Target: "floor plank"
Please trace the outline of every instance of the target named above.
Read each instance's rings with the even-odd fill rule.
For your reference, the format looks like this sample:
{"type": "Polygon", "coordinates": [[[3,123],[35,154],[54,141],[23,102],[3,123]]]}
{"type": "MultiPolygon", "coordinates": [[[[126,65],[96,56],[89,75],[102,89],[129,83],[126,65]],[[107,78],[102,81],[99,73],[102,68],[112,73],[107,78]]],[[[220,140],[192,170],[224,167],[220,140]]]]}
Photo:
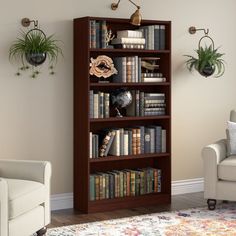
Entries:
{"type": "Polygon", "coordinates": [[[52,212],[52,221],[48,228],[76,224],[85,223],[97,221],[113,219],[127,217],[139,215],[166,211],[170,211],[181,210],[190,208],[206,206],[206,201],[203,197],[203,192],[196,193],[186,194],[181,195],[177,195],[172,197],[172,203],[167,205],[161,205],[146,207],[135,208],[131,209],[119,210],[108,212],[96,213],[88,214],[84,214],[78,211],[71,209],[61,210],[52,212]]]}

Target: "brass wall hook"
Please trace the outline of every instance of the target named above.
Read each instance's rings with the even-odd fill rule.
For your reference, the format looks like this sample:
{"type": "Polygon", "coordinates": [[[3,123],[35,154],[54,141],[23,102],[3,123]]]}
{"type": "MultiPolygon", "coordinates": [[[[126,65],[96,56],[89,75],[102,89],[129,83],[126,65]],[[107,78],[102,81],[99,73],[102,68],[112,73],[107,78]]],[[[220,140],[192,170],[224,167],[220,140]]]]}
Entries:
{"type": "Polygon", "coordinates": [[[23,18],[21,21],[22,26],[26,27],[30,26],[30,25],[33,21],[34,25],[34,28],[38,28],[38,20],[31,20],[28,18],[23,18]]]}
{"type": "Polygon", "coordinates": [[[204,28],[200,29],[199,27],[199,29],[194,26],[190,26],[192,27],[189,27],[189,33],[191,34],[195,34],[197,30],[198,31],[204,31],[204,34],[207,35],[208,35],[209,31],[209,29],[202,29],[204,28]]]}

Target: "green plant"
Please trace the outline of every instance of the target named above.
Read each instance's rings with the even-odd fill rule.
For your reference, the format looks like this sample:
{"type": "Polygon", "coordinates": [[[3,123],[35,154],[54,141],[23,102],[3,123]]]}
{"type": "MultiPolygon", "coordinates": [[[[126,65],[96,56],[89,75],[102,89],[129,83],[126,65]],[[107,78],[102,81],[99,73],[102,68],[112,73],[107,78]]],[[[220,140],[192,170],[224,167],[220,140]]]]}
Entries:
{"type": "Polygon", "coordinates": [[[190,72],[194,69],[197,70],[200,74],[207,77],[215,73],[216,71],[216,73],[215,77],[219,77],[223,75],[225,71],[225,63],[223,59],[221,58],[224,54],[218,52],[219,47],[215,50],[211,44],[208,48],[206,45],[204,49],[201,45],[197,50],[194,51],[197,53],[198,57],[196,58],[190,55],[184,55],[190,58],[186,61],[186,65],[190,72]]]}
{"type": "Polygon", "coordinates": [[[59,44],[59,40],[54,39],[54,35],[46,36],[42,30],[38,29],[33,29],[27,32],[21,31],[20,36],[15,40],[10,48],[9,53],[9,61],[15,61],[20,62],[20,66],[16,75],[21,75],[21,72],[27,70],[31,68],[32,72],[31,77],[35,79],[40,72],[37,66],[41,65],[45,61],[47,57],[49,61],[49,70],[51,75],[55,74],[54,67],[57,61],[59,54],[62,55],[62,51],[58,44],[59,44]]]}

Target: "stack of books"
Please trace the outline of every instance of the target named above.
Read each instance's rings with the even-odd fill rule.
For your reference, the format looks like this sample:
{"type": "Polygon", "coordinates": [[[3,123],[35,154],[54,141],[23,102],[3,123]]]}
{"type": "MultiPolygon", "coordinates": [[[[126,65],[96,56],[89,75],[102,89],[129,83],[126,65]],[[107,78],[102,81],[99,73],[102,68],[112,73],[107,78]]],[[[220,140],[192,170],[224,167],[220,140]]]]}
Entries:
{"type": "Polygon", "coordinates": [[[138,30],[141,30],[145,39],[146,44],[145,45],[145,49],[150,50],[165,50],[166,45],[165,42],[165,25],[150,25],[148,26],[143,26],[138,30]]]}
{"type": "MultiPolygon", "coordinates": [[[[162,73],[158,72],[159,73],[152,71],[148,71],[150,73],[145,73],[143,72],[147,72],[146,70],[142,69],[142,65],[147,59],[148,58],[143,58],[136,56],[132,56],[134,57],[117,57],[113,58],[114,65],[118,72],[116,75],[113,75],[113,79],[112,81],[116,83],[131,83],[140,82],[166,82],[166,78],[164,77],[162,73]]],[[[156,67],[158,70],[158,65],[156,67]]]]}
{"type": "Polygon", "coordinates": [[[124,169],[126,170],[116,170],[105,172],[100,172],[90,175],[90,201],[106,199],[120,198],[124,197],[137,196],[153,193],[157,193],[161,192],[161,170],[150,167],[136,170],[124,169]]]}
{"type": "Polygon", "coordinates": [[[115,48],[119,48],[136,49],[144,49],[145,47],[145,43],[146,41],[143,35],[142,31],[136,30],[124,30],[122,31],[117,31],[117,37],[112,40],[111,43],[115,48]]]}
{"type": "Polygon", "coordinates": [[[165,93],[147,93],[137,90],[133,90],[131,91],[132,97],[133,99],[131,104],[126,108],[126,115],[129,116],[153,116],[164,115],[166,114],[165,107],[166,109],[165,93]]]}
{"type": "Polygon", "coordinates": [[[97,135],[90,132],[90,158],[97,158],[109,156],[115,156],[136,155],[150,153],[166,153],[166,130],[159,126],[153,126],[155,125],[146,127],[142,126],[130,128],[120,128],[105,130],[101,133],[100,132],[99,139],[97,135]]]}
{"type": "Polygon", "coordinates": [[[107,27],[106,22],[105,20],[99,21],[94,20],[90,20],[90,28],[89,26],[90,34],[89,32],[90,39],[89,37],[90,48],[106,48],[106,39],[107,27]]]}
{"type": "Polygon", "coordinates": [[[92,90],[90,90],[90,118],[108,118],[110,115],[110,95],[109,93],[99,92],[95,92],[92,90]]]}

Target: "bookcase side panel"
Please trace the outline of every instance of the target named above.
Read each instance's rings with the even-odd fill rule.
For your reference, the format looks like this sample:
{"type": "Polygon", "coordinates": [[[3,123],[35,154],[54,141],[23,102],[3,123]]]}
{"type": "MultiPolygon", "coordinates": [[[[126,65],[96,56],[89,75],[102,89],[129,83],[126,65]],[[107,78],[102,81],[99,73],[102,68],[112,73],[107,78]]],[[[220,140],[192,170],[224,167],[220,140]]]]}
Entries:
{"type": "Polygon", "coordinates": [[[86,212],[88,211],[89,187],[89,167],[88,163],[89,151],[89,129],[90,131],[89,122],[89,77],[88,73],[89,63],[88,43],[89,35],[89,26],[88,19],[84,18],[74,20],[74,208],[86,212]]]}

